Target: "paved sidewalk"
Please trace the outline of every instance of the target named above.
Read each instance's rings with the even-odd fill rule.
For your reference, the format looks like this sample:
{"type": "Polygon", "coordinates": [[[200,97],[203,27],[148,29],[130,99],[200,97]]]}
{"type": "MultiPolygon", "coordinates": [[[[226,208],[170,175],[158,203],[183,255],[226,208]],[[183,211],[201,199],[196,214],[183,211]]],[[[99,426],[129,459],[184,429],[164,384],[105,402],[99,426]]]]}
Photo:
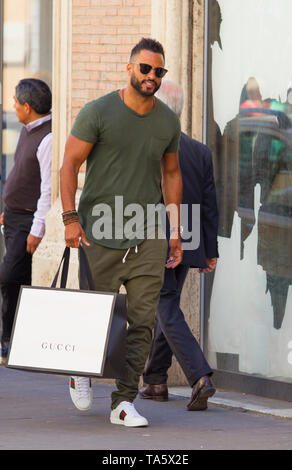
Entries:
{"type": "Polygon", "coordinates": [[[112,425],[109,421],[110,397],[113,385],[95,381],[93,385],[94,395],[93,408],[86,413],[76,410],[69,397],[67,377],[12,370],[0,366],[0,450],[147,450],[161,450],[256,449],[292,449],[292,420],[246,412],[215,404],[215,395],[207,410],[200,412],[190,412],[186,410],[187,399],[182,396],[171,396],[169,402],[154,402],[137,398],[135,403],[139,412],[148,418],[151,426],[144,428],[127,428],[123,426],[112,425]]]}
{"type": "MultiPolygon", "coordinates": [[[[217,390],[216,394],[209,399],[209,403],[235,409],[274,416],[280,418],[287,418],[292,419],[292,402],[281,401],[248,394],[244,393],[240,393],[222,390],[217,390]]],[[[190,399],[191,393],[191,387],[172,387],[168,389],[172,394],[190,399]]]]}

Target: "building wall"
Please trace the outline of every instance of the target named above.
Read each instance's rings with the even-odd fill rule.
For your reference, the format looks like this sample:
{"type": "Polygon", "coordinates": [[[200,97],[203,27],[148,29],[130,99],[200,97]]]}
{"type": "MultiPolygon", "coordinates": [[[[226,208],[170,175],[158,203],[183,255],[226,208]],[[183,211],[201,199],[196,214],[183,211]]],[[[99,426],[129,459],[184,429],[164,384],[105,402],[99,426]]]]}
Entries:
{"type": "MultiPolygon", "coordinates": [[[[54,11],[53,20],[54,34],[53,85],[53,135],[52,196],[53,206],[47,217],[46,234],[34,257],[33,268],[33,283],[39,285],[49,285],[55,272],[64,247],[64,230],[61,220],[62,211],[59,190],[59,174],[63,159],[65,144],[75,117],[84,104],[126,84],[127,80],[126,67],[132,47],[139,41],[142,36],[149,36],[151,28],[151,0],[61,0],[54,0],[54,11]]],[[[78,287],[76,271],[77,265],[77,259],[74,253],[71,274],[69,278],[69,287],[74,288],[78,287]]],[[[79,180],[79,190],[77,194],[77,202],[83,185],[84,170],[83,166],[79,180]]]]}
{"type": "Polygon", "coordinates": [[[144,36],[150,37],[151,25],[151,0],[73,0],[72,20],[72,119],[74,119],[82,106],[87,102],[97,98],[109,92],[124,86],[127,80],[126,67],[132,47],[144,36]]]}
{"type": "MultiPolygon", "coordinates": [[[[54,82],[53,86],[54,98],[53,114],[54,130],[53,173],[53,207],[47,217],[46,234],[34,257],[33,270],[33,284],[49,286],[64,250],[64,230],[61,219],[61,203],[59,193],[59,170],[62,163],[65,143],[73,121],[81,107],[87,102],[125,85],[127,81],[126,67],[131,49],[143,36],[150,36],[162,41],[166,52],[166,65],[169,70],[169,79],[176,79],[182,83],[187,97],[183,119],[183,128],[194,137],[201,138],[202,132],[202,100],[203,48],[203,20],[204,0],[105,0],[54,0],[54,82]],[[176,20],[180,22],[178,39],[173,41],[173,30],[176,20]],[[180,75],[176,74],[178,62],[180,66],[180,75]]],[[[192,331],[199,340],[200,324],[200,275],[192,269],[186,281],[182,297],[182,308],[192,331]]],[[[169,384],[181,385],[186,384],[186,379],[175,359],[169,373],[169,384]]],[[[72,267],[69,279],[69,287],[78,289],[77,260],[77,253],[74,253],[72,267]]],[[[82,185],[81,176],[77,200],[82,185]]]]}

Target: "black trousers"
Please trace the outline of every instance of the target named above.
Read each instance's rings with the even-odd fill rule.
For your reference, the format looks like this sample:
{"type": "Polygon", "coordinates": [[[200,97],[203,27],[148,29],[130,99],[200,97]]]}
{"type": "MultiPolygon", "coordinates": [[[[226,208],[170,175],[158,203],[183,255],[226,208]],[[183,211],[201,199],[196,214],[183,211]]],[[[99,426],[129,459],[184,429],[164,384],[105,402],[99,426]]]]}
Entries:
{"type": "Polygon", "coordinates": [[[32,256],[26,250],[26,244],[28,235],[30,231],[33,219],[33,213],[27,213],[21,214],[12,212],[5,209],[4,214],[4,233],[6,252],[0,266],[0,281],[2,296],[2,336],[1,343],[9,342],[11,334],[18,298],[20,287],[22,285],[31,285],[32,261],[32,256]]]}
{"type": "Polygon", "coordinates": [[[213,374],[212,370],[207,362],[197,341],[193,335],[184,318],[184,315],[180,308],[180,299],[183,286],[185,280],[190,266],[180,265],[173,269],[165,269],[164,283],[161,292],[160,299],[156,315],[156,323],[154,331],[154,336],[147,366],[143,376],[145,384],[165,384],[168,378],[167,371],[171,365],[172,359],[172,355],[174,354],[180,365],[191,387],[203,376],[209,374],[213,374]]]}

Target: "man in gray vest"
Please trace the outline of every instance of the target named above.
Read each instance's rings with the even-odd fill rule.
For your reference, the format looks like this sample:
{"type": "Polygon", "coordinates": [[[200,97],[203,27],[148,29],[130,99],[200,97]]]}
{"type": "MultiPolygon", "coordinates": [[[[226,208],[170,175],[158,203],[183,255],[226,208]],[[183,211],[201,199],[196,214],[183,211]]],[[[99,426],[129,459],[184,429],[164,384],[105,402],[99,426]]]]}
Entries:
{"type": "Polygon", "coordinates": [[[39,79],[22,79],[17,86],[14,99],[17,118],[23,125],[15,153],[14,165],[6,181],[3,194],[4,212],[1,216],[1,223],[4,227],[4,232],[6,251],[5,255],[0,266],[0,280],[3,303],[2,308],[2,326],[1,351],[2,359],[7,356],[12,327],[20,288],[21,285],[31,285],[32,256],[41,241],[45,231],[45,217],[50,208],[51,200],[51,171],[52,149],[51,112],[52,96],[48,85],[39,79]]]}

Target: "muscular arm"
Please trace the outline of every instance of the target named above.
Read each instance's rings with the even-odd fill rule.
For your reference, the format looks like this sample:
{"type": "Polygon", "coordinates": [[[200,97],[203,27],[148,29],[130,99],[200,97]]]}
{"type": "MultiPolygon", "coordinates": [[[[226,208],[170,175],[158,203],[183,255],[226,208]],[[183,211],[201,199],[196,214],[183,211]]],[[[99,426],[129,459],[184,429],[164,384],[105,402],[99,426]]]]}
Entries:
{"type": "MultiPolygon", "coordinates": [[[[77,189],[79,169],[87,158],[94,144],[83,141],[77,138],[71,134],[68,139],[65,148],[64,159],[60,174],[61,194],[61,198],[64,212],[72,210],[75,210],[75,198],[77,189]]],[[[84,231],[78,222],[65,226],[65,237],[66,245],[68,246],[77,248],[80,244],[80,237],[85,244],[90,245],[86,239],[84,231]]]]}
{"type": "Polygon", "coordinates": [[[162,187],[163,197],[170,221],[171,228],[178,230],[172,233],[169,243],[170,247],[170,255],[166,267],[174,268],[182,261],[182,252],[180,234],[180,205],[182,201],[182,180],[179,166],[178,153],[170,153],[164,155],[162,161],[162,187]]]}
{"type": "Polygon", "coordinates": [[[64,211],[75,210],[75,198],[77,189],[78,175],[81,166],[87,158],[94,144],[83,141],[79,139],[71,134],[66,142],[64,158],[63,164],[61,170],[61,176],[60,180],[61,184],[61,196],[63,208],[64,211]]]}

